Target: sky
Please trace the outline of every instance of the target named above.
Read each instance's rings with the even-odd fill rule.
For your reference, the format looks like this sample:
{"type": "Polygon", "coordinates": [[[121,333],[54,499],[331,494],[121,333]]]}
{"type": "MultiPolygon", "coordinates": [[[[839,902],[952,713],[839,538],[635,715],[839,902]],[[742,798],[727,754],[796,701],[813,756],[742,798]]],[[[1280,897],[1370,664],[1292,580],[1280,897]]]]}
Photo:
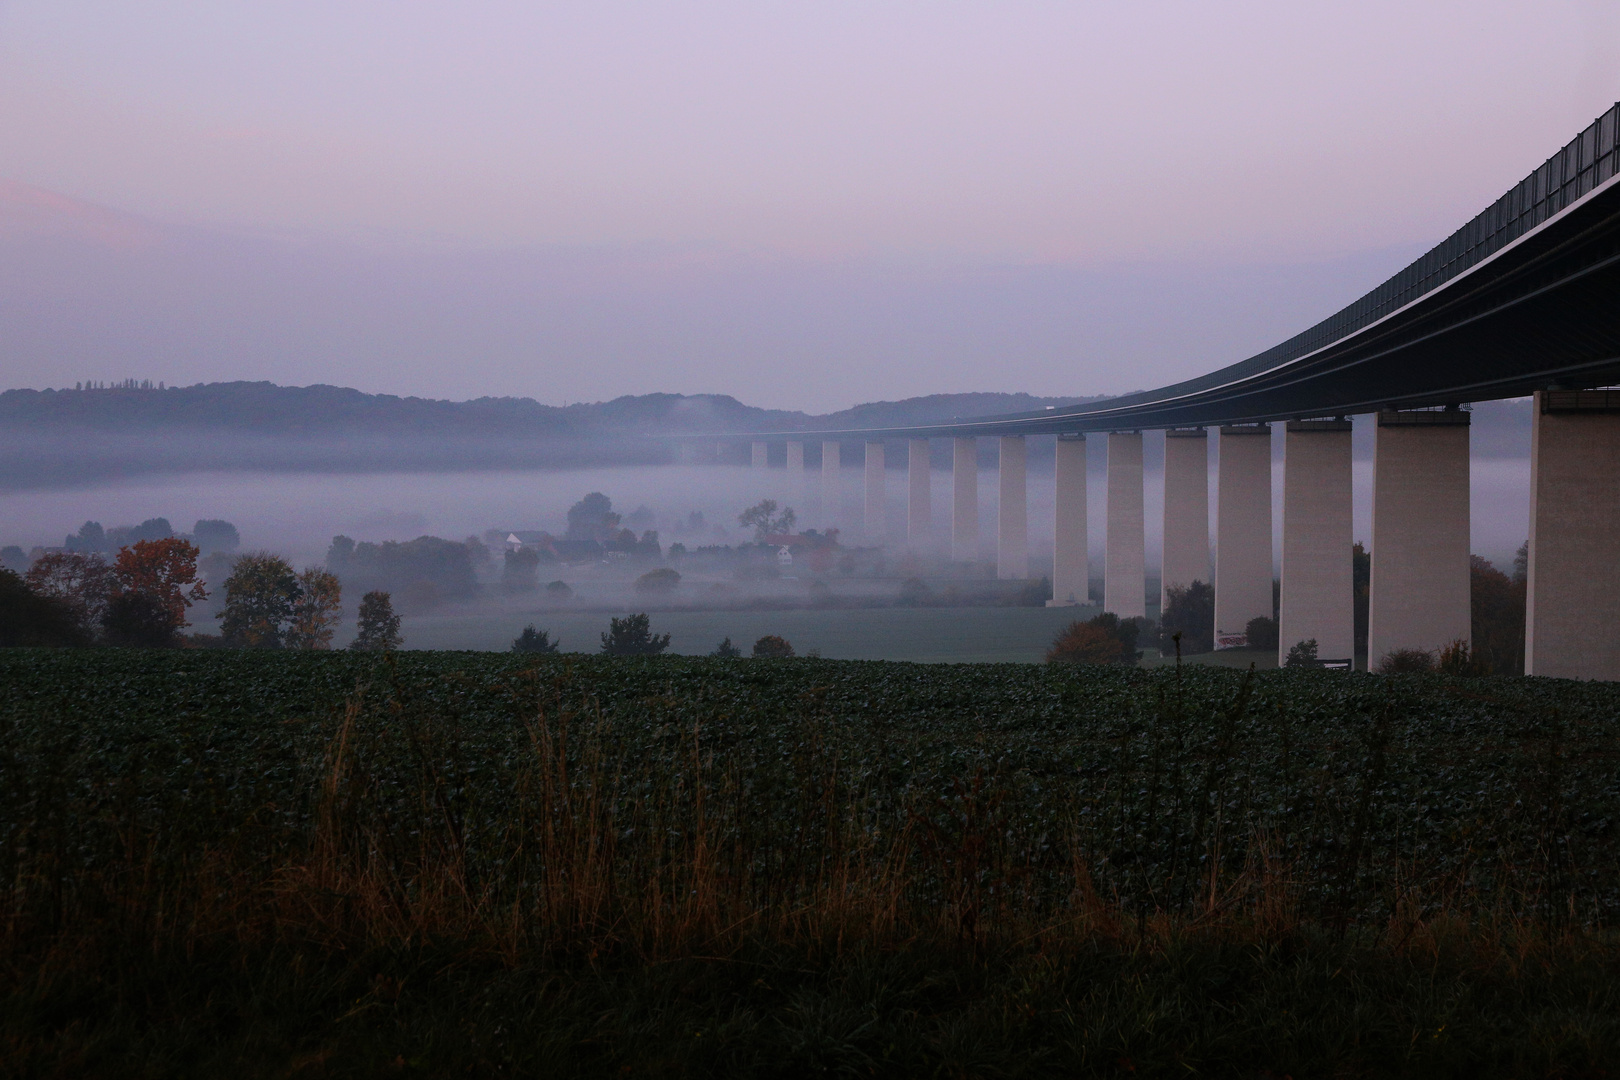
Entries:
{"type": "Polygon", "coordinates": [[[1613,2],[1116,3],[948,2],[427,3],[422,0],[92,3],[87,0],[0,0],[0,388],[131,377],[184,383],[245,377],[451,398],[513,393],[556,403],[652,392],[724,392],[761,406],[827,411],[863,401],[939,392],[1113,393],[1171,382],[1260,351],[1342,306],[1461,225],[1620,97],[1620,5],[1613,2]]]}

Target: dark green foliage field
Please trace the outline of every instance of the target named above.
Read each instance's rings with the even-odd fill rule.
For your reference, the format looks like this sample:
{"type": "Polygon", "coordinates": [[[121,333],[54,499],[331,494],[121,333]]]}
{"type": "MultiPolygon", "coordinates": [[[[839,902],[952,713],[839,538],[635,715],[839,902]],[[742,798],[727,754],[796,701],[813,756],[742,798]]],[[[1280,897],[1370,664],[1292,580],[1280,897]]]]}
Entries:
{"type": "Polygon", "coordinates": [[[1178,669],[414,653],[0,650],[0,881],[4,888],[0,1075],[283,1075],[1608,1076],[1620,1071],[1620,955],[1610,928],[1620,913],[1620,688],[1542,680],[1178,669]]]}

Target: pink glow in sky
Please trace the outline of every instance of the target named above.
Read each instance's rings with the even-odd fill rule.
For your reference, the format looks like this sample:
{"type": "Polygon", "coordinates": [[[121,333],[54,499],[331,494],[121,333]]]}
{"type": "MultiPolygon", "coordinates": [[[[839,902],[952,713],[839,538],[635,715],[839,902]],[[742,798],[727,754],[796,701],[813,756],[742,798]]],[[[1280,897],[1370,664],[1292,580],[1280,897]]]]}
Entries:
{"type": "MultiPolygon", "coordinates": [[[[60,385],[61,377],[278,378],[456,397],[507,391],[556,400],[658,390],[727,390],[762,404],[825,408],[873,397],[973,388],[1087,394],[1150,385],[1233,360],[1328,313],[1469,218],[1620,96],[1620,3],[1603,2],[1124,3],[718,2],[674,4],[284,0],[275,4],[0,0],[0,179],[166,224],[276,247],[277,266],[329,244],[369,253],[355,290],[387,296],[399,261],[436,263],[420,292],[470,296],[412,308],[437,341],[477,340],[447,366],[407,355],[420,334],[388,333],[387,308],[361,300],[354,321],[299,299],[326,270],[238,272],[276,297],[236,295],[227,274],[200,330],[187,337],[182,309],[150,297],[152,273],[170,273],[178,297],[209,273],[176,255],[157,268],[60,267],[62,291],[30,283],[24,320],[44,302],[72,311],[115,297],[136,312],[98,337],[25,328],[4,385],[60,385]],[[474,256],[593,264],[510,279],[541,284],[560,273],[589,314],[536,315],[521,288],[503,298],[499,268],[464,269],[474,256]],[[250,309],[271,302],[294,327],[281,353],[265,342],[250,309]],[[1218,309],[1220,320],[1168,333],[1165,303],[1218,309]],[[967,345],[940,330],[978,297],[986,304],[967,345]],[[650,299],[728,280],[674,315],[650,299]],[[1007,305],[1007,275],[1059,281],[1007,305]],[[748,287],[774,274],[792,280],[764,300],[748,287]],[[1109,286],[1115,267],[1140,286],[1109,286]]],[[[16,288],[36,251],[16,249],[14,215],[0,214],[0,255],[16,288]]],[[[0,294],[17,315],[25,293],[0,294]]]]}

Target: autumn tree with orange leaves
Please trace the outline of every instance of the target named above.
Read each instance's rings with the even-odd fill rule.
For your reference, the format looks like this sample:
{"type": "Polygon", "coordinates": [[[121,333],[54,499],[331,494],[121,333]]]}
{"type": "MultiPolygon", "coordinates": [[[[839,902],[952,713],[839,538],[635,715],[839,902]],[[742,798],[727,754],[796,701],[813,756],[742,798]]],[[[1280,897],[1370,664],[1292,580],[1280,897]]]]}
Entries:
{"type": "Polygon", "coordinates": [[[187,624],[186,609],[207,596],[205,589],[196,579],[196,566],[199,550],[187,540],[170,537],[158,540],[140,541],[119,550],[113,569],[116,582],[116,596],[144,596],[165,618],[173,631],[187,624]]]}

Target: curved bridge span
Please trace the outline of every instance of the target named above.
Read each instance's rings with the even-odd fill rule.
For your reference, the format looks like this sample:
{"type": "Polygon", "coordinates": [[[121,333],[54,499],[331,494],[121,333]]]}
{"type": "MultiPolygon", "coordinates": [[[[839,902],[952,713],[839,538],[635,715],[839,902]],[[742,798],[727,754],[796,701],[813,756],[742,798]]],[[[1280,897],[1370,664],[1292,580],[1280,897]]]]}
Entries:
{"type": "Polygon", "coordinates": [[[1025,436],[1056,435],[1052,604],[1088,601],[1087,434],[1106,457],[1103,605],[1123,617],[1146,613],[1143,430],[1164,430],[1162,607],[1172,589],[1200,581],[1214,583],[1216,642],[1242,646],[1251,619],[1277,617],[1279,652],[1312,641],[1321,657],[1349,662],[1356,654],[1352,560],[1351,415],[1376,414],[1367,664],[1404,648],[1439,652],[1471,641],[1469,401],[1535,395],[1524,670],[1531,674],[1620,680],[1620,391],[1600,389],[1620,383],[1620,107],[1618,103],[1482,213],[1389,280],[1334,315],[1257,356],[1181,383],[1070,408],[913,427],[752,433],[752,464],[766,469],[772,441],[787,441],[788,479],[776,486],[819,503],[819,521],[874,542],[945,548],[959,565],[980,561],[977,438],[997,437],[995,568],[999,577],[1029,575],[1025,436]],[[954,439],[949,535],[932,525],[930,438],[954,439]],[[887,443],[908,442],[905,536],[888,534],[887,443]],[[843,500],[844,444],[864,442],[864,502],[852,513],[843,500]],[[1272,424],[1283,421],[1282,548],[1273,551],[1272,424]],[[1215,444],[1215,530],[1211,537],[1210,448],[1215,444]],[[819,448],[819,484],[805,467],[819,448]],[[1280,567],[1280,603],[1273,609],[1273,573],[1280,567]]]}
{"type": "Polygon", "coordinates": [[[1619,103],[1474,219],[1378,287],[1315,326],[1251,358],[1188,381],[1066,410],[980,418],[960,423],[904,428],[761,433],[760,437],[904,437],[1064,433],[1263,422],[1515,397],[1550,388],[1606,385],[1620,380],[1620,114],[1619,103]]]}

